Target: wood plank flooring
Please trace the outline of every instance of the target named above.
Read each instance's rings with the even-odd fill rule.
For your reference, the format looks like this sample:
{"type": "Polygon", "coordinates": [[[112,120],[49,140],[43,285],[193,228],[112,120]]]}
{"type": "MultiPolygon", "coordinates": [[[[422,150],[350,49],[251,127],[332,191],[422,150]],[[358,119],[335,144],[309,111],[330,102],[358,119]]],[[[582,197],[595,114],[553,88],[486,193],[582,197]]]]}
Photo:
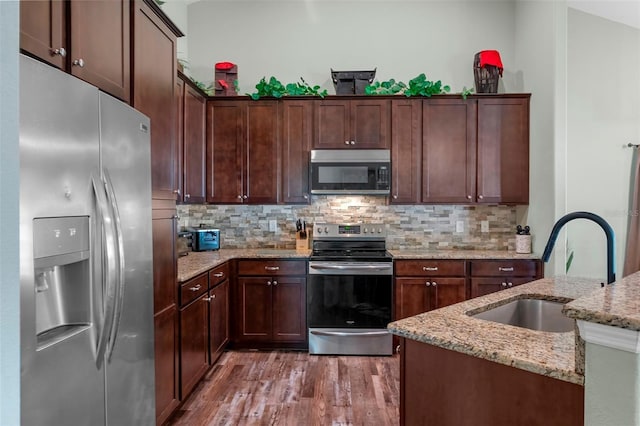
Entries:
{"type": "Polygon", "coordinates": [[[399,357],[329,356],[310,355],[305,352],[263,351],[233,351],[224,353],[187,400],[170,421],[170,425],[365,425],[399,425],[399,357]]]}

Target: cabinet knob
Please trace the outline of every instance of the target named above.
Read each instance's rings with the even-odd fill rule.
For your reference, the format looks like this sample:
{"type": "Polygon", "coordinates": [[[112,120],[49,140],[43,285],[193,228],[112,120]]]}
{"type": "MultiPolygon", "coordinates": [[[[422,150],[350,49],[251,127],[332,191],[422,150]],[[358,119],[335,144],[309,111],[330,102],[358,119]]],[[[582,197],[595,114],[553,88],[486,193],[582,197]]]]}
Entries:
{"type": "Polygon", "coordinates": [[[504,282],[502,282],[501,285],[503,287],[507,287],[507,284],[504,282]]]}
{"type": "Polygon", "coordinates": [[[190,198],[190,194],[186,194],[184,195],[185,199],[189,199],[190,198]]]}
{"type": "Polygon", "coordinates": [[[349,141],[345,141],[345,145],[349,145],[351,143],[349,141]]]}
{"type": "Polygon", "coordinates": [[[433,287],[437,286],[437,282],[432,282],[432,286],[435,286],[433,287]]]}
{"type": "Polygon", "coordinates": [[[216,298],[216,295],[214,294],[209,298],[212,300],[216,298]]]}
{"type": "Polygon", "coordinates": [[[513,283],[509,282],[507,283],[508,287],[512,287],[513,285],[513,283]]]}
{"type": "Polygon", "coordinates": [[[303,197],[305,199],[309,199],[309,195],[308,194],[304,194],[303,197]]]}
{"type": "Polygon", "coordinates": [[[193,287],[190,287],[189,290],[195,292],[199,291],[201,289],[201,285],[199,284],[193,287]]]}
{"type": "Polygon", "coordinates": [[[428,281],[425,283],[427,287],[431,286],[431,283],[428,281]]]}
{"type": "Polygon", "coordinates": [[[238,195],[237,197],[238,199],[242,199],[242,195],[238,195]]]}
{"type": "Polygon", "coordinates": [[[85,63],[83,59],[81,58],[74,60],[72,64],[81,68],[84,67],[85,63]]]}
{"type": "Polygon", "coordinates": [[[471,195],[467,195],[467,199],[472,199],[472,196],[471,195]]]}
{"type": "Polygon", "coordinates": [[[271,281],[267,281],[267,286],[269,286],[273,283],[271,281]]]}
{"type": "Polygon", "coordinates": [[[483,195],[478,195],[478,199],[482,200],[484,198],[483,195]]]}
{"type": "Polygon", "coordinates": [[[248,195],[243,195],[242,197],[243,199],[247,199],[248,197],[248,195]]]}
{"type": "Polygon", "coordinates": [[[174,192],[173,193],[177,195],[180,195],[181,193],[180,189],[176,189],[172,191],[174,192]]]}
{"type": "Polygon", "coordinates": [[[355,145],[356,142],[352,140],[351,142],[350,140],[350,145],[355,145]]]}
{"type": "Polygon", "coordinates": [[[397,193],[396,195],[393,195],[393,199],[397,199],[398,197],[397,193]]]}
{"type": "Polygon", "coordinates": [[[273,282],[274,287],[275,286],[279,285],[278,284],[278,283],[275,279],[273,282]]]}
{"type": "Polygon", "coordinates": [[[62,47],[60,48],[58,48],[51,51],[53,52],[51,52],[53,56],[58,55],[62,57],[66,57],[66,49],[62,47]]]}

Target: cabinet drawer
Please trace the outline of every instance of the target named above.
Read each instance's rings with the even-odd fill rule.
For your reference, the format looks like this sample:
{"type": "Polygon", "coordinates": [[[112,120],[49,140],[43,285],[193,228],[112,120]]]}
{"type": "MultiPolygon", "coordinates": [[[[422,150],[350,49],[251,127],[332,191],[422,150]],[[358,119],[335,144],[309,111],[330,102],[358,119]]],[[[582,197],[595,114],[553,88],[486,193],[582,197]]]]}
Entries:
{"type": "Polygon", "coordinates": [[[186,305],[201,295],[208,291],[208,275],[209,274],[205,273],[186,282],[180,286],[180,305],[184,306],[186,305]]]}
{"type": "Polygon", "coordinates": [[[272,276],[287,275],[306,275],[306,262],[297,260],[238,260],[238,275],[246,275],[263,276],[268,275],[272,276]]]}
{"type": "Polygon", "coordinates": [[[477,261],[473,260],[471,263],[471,276],[530,276],[535,277],[539,276],[540,270],[540,262],[536,260],[485,260],[477,261]]]}
{"type": "Polygon", "coordinates": [[[397,260],[395,263],[395,276],[465,276],[465,260],[397,260]]]}
{"type": "Polygon", "coordinates": [[[214,287],[223,281],[229,278],[229,266],[228,262],[223,263],[225,264],[220,265],[213,269],[209,271],[209,283],[210,287],[214,287]]]}

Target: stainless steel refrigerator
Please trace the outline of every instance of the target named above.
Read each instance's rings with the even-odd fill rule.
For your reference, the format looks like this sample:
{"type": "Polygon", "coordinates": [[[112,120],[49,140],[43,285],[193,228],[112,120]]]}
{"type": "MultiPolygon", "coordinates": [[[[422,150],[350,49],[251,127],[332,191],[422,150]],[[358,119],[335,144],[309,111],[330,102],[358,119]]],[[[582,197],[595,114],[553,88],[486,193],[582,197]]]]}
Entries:
{"type": "Polygon", "coordinates": [[[21,377],[21,421],[23,425],[149,425],[155,423],[151,205],[149,119],[131,107],[74,77],[22,55],[20,62],[20,211],[21,377]]]}

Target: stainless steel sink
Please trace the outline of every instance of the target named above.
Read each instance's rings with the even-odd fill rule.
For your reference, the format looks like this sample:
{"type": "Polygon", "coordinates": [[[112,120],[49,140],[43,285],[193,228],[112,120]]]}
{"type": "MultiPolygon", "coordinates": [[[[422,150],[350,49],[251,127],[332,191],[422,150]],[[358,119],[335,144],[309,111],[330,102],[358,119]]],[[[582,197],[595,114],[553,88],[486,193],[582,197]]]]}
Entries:
{"type": "Polygon", "coordinates": [[[563,315],[561,312],[564,303],[537,299],[526,298],[515,300],[480,313],[469,315],[476,318],[529,329],[548,332],[566,332],[574,330],[574,320],[563,315]]]}

